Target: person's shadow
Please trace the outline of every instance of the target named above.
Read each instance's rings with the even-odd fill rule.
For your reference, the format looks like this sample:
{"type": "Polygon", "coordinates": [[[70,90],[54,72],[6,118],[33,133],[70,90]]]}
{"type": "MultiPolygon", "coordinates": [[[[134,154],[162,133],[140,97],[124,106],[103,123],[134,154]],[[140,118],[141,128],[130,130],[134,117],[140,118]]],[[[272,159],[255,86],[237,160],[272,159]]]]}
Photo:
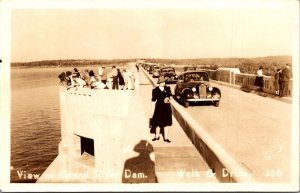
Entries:
{"type": "Polygon", "coordinates": [[[150,154],[154,151],[153,147],[149,142],[145,140],[141,140],[134,148],[134,152],[135,151],[141,154],[139,156],[128,159],[124,164],[123,172],[122,177],[122,183],[158,183],[157,178],[155,172],[155,164],[150,158],[150,154]]]}

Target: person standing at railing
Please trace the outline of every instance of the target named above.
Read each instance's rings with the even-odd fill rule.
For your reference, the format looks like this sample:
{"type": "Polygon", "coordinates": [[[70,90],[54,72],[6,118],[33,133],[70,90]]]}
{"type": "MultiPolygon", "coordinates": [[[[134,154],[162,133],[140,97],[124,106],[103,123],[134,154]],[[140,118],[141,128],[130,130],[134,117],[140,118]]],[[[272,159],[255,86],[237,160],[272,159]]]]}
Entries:
{"type": "Polygon", "coordinates": [[[85,69],[83,76],[83,79],[86,83],[88,87],[90,85],[88,85],[90,81],[88,80],[90,80],[89,71],[88,69],[85,69]]]}
{"type": "Polygon", "coordinates": [[[163,133],[164,141],[169,143],[171,142],[168,138],[168,126],[172,126],[172,114],[170,102],[170,96],[172,95],[170,87],[165,85],[165,81],[168,79],[163,76],[160,76],[157,83],[160,86],[158,86],[152,90],[152,99],[151,111],[153,116],[150,120],[151,130],[150,132],[153,133],[154,131],[152,130],[155,130],[155,138],[152,139],[152,141],[159,140],[159,136],[161,132],[163,129],[163,133]]]}
{"type": "Polygon", "coordinates": [[[117,77],[118,75],[118,79],[119,85],[120,90],[123,90],[125,85],[124,77],[123,77],[121,72],[120,69],[117,69],[118,73],[117,77]]]}
{"type": "Polygon", "coordinates": [[[117,89],[119,89],[118,84],[118,72],[115,66],[112,67],[112,72],[111,73],[113,81],[112,86],[113,91],[115,89],[119,90],[117,89]]]}
{"type": "Polygon", "coordinates": [[[281,91],[282,93],[281,85],[281,81],[280,79],[282,75],[281,76],[281,72],[282,74],[281,69],[277,69],[277,70],[274,76],[274,86],[275,94],[278,96],[280,96],[281,91]]]}
{"type": "Polygon", "coordinates": [[[282,94],[279,96],[283,97],[285,97],[289,96],[289,81],[291,77],[291,72],[290,65],[291,64],[287,63],[285,68],[282,71],[282,75],[281,79],[282,83],[282,89],[283,87],[282,94]]]}
{"type": "Polygon", "coordinates": [[[107,79],[108,73],[105,67],[103,66],[101,70],[99,67],[99,72],[98,70],[99,75],[101,78],[101,82],[105,84],[107,83],[107,79]]]}
{"type": "Polygon", "coordinates": [[[256,76],[254,85],[257,87],[257,91],[263,91],[264,82],[263,81],[263,69],[261,65],[257,71],[257,76],[256,76]]]}

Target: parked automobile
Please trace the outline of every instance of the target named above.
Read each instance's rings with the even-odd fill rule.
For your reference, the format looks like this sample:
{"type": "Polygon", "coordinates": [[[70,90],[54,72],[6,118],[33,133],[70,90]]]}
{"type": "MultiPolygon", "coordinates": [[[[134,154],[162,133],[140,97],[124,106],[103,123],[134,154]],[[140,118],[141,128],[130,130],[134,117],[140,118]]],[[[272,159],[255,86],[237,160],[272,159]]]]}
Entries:
{"type": "Polygon", "coordinates": [[[160,67],[159,66],[155,66],[152,73],[152,77],[155,78],[159,77],[160,75],[160,67]]]}
{"type": "Polygon", "coordinates": [[[156,64],[153,64],[149,65],[149,68],[148,73],[151,74],[153,73],[153,69],[157,66],[159,65],[156,64]]]}
{"type": "Polygon", "coordinates": [[[192,66],[185,66],[184,69],[184,71],[196,71],[197,70],[196,67],[192,66]]]}
{"type": "Polygon", "coordinates": [[[148,71],[149,71],[150,67],[150,64],[147,64],[146,62],[145,66],[145,70],[148,71]]]}
{"type": "Polygon", "coordinates": [[[169,78],[166,81],[167,85],[169,83],[176,83],[178,79],[178,75],[176,74],[175,69],[174,67],[164,67],[160,69],[160,75],[169,78]]]}
{"type": "Polygon", "coordinates": [[[215,87],[209,85],[209,77],[207,72],[197,70],[199,71],[191,71],[183,72],[183,73],[179,75],[177,84],[176,84],[174,93],[175,93],[174,97],[183,103],[183,104],[186,108],[189,107],[189,103],[207,102],[211,101],[216,107],[218,107],[220,102],[221,96],[221,92],[219,88],[215,87]]]}

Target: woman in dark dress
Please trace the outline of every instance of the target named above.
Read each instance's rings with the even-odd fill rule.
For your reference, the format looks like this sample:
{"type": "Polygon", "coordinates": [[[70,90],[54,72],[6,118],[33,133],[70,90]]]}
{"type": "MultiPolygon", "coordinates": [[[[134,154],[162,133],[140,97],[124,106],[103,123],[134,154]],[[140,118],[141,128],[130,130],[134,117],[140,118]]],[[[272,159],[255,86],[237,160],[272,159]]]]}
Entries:
{"type": "Polygon", "coordinates": [[[257,75],[255,79],[254,85],[257,87],[257,91],[263,91],[264,84],[263,79],[263,69],[261,65],[257,71],[257,75]]]}
{"type": "Polygon", "coordinates": [[[119,68],[118,70],[117,68],[118,74],[117,74],[119,85],[121,90],[123,90],[123,89],[125,85],[124,77],[122,75],[119,68]]]}
{"type": "Polygon", "coordinates": [[[165,79],[162,75],[158,80],[157,84],[159,84],[159,86],[158,86],[152,90],[152,109],[151,109],[153,113],[152,120],[151,122],[152,128],[155,128],[155,138],[151,141],[159,140],[160,130],[161,128],[163,131],[164,141],[169,143],[171,142],[168,138],[168,126],[172,126],[172,113],[170,103],[170,96],[172,95],[170,87],[165,85],[166,77],[165,79]],[[154,108],[154,113],[153,111],[154,108]]]}

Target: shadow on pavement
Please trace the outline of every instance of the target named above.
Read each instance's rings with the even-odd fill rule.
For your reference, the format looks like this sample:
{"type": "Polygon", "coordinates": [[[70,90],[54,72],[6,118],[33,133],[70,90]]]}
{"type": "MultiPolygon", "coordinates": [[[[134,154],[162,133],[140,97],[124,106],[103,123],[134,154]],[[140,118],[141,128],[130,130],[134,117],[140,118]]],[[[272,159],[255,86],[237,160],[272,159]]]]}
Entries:
{"type": "Polygon", "coordinates": [[[150,153],[154,152],[154,148],[153,147],[149,142],[145,140],[141,140],[134,148],[133,150],[139,153],[141,153],[136,157],[134,157],[127,160],[126,161],[124,165],[122,177],[122,183],[158,183],[155,171],[155,164],[150,158],[150,153]]]}

